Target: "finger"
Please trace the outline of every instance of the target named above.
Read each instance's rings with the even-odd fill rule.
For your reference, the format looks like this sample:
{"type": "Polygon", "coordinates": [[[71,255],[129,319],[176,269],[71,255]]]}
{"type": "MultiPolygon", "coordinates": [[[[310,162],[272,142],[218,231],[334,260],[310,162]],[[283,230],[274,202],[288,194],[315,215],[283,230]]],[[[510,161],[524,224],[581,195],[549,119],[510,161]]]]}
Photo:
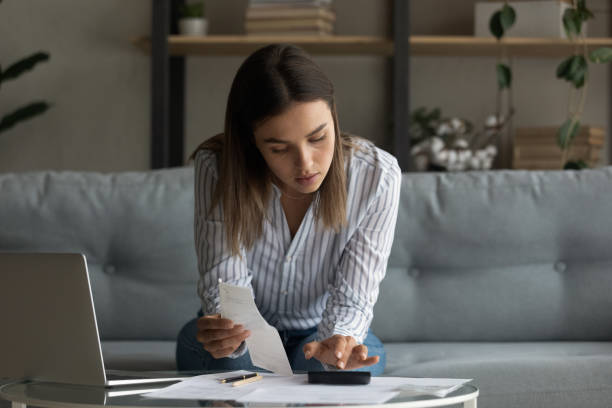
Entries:
{"type": "Polygon", "coordinates": [[[372,356],[370,357],[369,357],[364,360],[352,358],[348,361],[347,369],[352,370],[360,368],[366,366],[370,366],[378,363],[379,361],[379,356],[372,356]]]}
{"type": "Polygon", "coordinates": [[[303,352],[306,359],[307,361],[311,358],[316,355],[320,346],[320,342],[314,341],[306,344],[303,348],[303,352]]]}
{"type": "Polygon", "coordinates": [[[213,317],[205,316],[198,319],[197,324],[198,329],[202,330],[225,329],[230,329],[234,326],[234,322],[232,320],[219,317],[213,317]]]}
{"type": "Polygon", "coordinates": [[[367,358],[368,354],[368,349],[366,345],[361,344],[356,346],[355,346],[352,351],[352,358],[353,356],[357,361],[364,360],[367,358]]]}
{"type": "Polygon", "coordinates": [[[334,335],[331,339],[333,353],[334,355],[337,359],[341,359],[343,356],[344,351],[345,353],[346,344],[346,340],[344,336],[338,335],[334,335]]]}
{"type": "Polygon", "coordinates": [[[325,342],[331,340],[329,339],[322,342],[318,342],[314,341],[304,346],[303,350],[306,358],[309,359],[313,357],[323,363],[331,365],[336,365],[337,359],[333,354],[332,350],[325,342]]]}
{"type": "Polygon", "coordinates": [[[250,335],[250,331],[247,330],[239,334],[225,338],[220,340],[212,341],[204,343],[204,348],[211,353],[228,348],[234,348],[234,350],[250,335]]]}
{"type": "Polygon", "coordinates": [[[354,338],[350,336],[344,336],[345,344],[344,350],[342,352],[341,356],[338,360],[336,364],[338,368],[342,369],[346,368],[350,357],[352,356],[352,349],[356,346],[356,342],[354,338]]]}
{"type": "Polygon", "coordinates": [[[196,337],[197,340],[202,343],[219,340],[239,334],[244,331],[244,326],[240,325],[236,325],[231,329],[223,329],[205,330],[201,330],[197,332],[196,337]]]}

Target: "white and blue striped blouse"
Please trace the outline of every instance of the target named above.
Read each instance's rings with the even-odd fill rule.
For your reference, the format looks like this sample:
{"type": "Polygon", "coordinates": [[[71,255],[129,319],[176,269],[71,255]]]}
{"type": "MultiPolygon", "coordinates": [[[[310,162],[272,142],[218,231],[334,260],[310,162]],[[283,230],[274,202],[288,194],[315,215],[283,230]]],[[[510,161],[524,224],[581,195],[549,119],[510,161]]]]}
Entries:
{"type": "Polygon", "coordinates": [[[353,336],[359,344],[363,342],[371,322],[379,285],[385,274],[386,266],[392,243],[397,215],[401,180],[401,173],[396,158],[366,141],[358,141],[364,151],[355,150],[347,172],[348,197],[347,202],[347,225],[338,232],[320,227],[316,229],[312,205],[307,211],[298,230],[292,240],[280,200],[280,191],[275,184],[268,208],[268,220],[264,220],[263,234],[249,251],[242,250],[243,257],[230,256],[226,242],[222,210],[219,205],[210,215],[209,210],[217,178],[216,156],[211,152],[204,150],[198,153],[195,160],[195,241],[199,272],[198,293],[201,299],[204,314],[219,313],[218,279],[231,284],[251,287],[260,313],[268,322],[279,330],[317,328],[319,341],[336,334],[353,336]]]}

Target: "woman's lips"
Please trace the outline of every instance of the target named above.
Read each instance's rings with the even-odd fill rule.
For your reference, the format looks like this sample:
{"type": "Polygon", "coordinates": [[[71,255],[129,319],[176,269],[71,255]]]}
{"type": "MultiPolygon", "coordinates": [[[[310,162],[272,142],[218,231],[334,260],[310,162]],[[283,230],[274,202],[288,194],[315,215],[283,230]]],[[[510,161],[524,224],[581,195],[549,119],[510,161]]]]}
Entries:
{"type": "Polygon", "coordinates": [[[296,178],[296,181],[302,185],[309,185],[315,182],[316,179],[318,175],[318,173],[317,173],[304,177],[300,177],[296,178]]]}

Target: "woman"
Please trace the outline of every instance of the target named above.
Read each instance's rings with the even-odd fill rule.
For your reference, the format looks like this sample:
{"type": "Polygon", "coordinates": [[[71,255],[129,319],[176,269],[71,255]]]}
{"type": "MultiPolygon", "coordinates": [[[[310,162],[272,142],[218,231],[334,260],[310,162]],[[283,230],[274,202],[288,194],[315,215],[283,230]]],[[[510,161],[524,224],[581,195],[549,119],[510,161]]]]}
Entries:
{"type": "Polygon", "coordinates": [[[302,49],[289,45],[271,45],[258,50],[246,59],[235,76],[227,103],[224,133],[205,142],[191,155],[195,160],[195,237],[200,277],[198,288],[203,310],[180,331],[177,348],[177,365],[180,370],[253,369],[244,341],[250,334],[240,323],[221,318],[219,312],[218,280],[252,288],[259,311],[267,321],[278,329],[293,370],[343,369],[371,371],[375,376],[383,373],[385,362],[383,345],[369,330],[380,281],[384,276],[397,216],[401,173],[395,158],[366,141],[339,133],[332,83],[302,49]]]}

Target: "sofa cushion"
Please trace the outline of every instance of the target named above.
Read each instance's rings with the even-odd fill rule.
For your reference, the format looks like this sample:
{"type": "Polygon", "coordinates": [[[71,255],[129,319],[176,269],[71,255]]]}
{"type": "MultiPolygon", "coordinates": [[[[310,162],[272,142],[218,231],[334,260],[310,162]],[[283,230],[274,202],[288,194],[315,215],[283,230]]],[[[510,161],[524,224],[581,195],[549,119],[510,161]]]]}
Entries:
{"type": "Polygon", "coordinates": [[[375,333],[384,341],[523,341],[570,340],[603,341],[612,340],[612,258],[610,247],[612,220],[609,204],[612,200],[612,166],[602,169],[578,171],[499,171],[485,172],[404,174],[396,232],[389,262],[389,272],[382,284],[374,320],[375,333]]]}
{"type": "Polygon", "coordinates": [[[612,399],[612,342],[537,342],[515,343],[391,343],[385,344],[387,356],[386,376],[471,378],[480,391],[479,405],[498,408],[513,407],[549,407],[570,406],[609,407],[612,399]]]}
{"type": "Polygon", "coordinates": [[[200,306],[197,290],[198,275],[193,236],[193,168],[179,168],[154,171],[112,173],[64,172],[0,173],[0,226],[0,251],[76,252],[85,254],[88,262],[94,301],[101,339],[120,339],[175,340],[182,325],[195,316],[200,306]]]}

